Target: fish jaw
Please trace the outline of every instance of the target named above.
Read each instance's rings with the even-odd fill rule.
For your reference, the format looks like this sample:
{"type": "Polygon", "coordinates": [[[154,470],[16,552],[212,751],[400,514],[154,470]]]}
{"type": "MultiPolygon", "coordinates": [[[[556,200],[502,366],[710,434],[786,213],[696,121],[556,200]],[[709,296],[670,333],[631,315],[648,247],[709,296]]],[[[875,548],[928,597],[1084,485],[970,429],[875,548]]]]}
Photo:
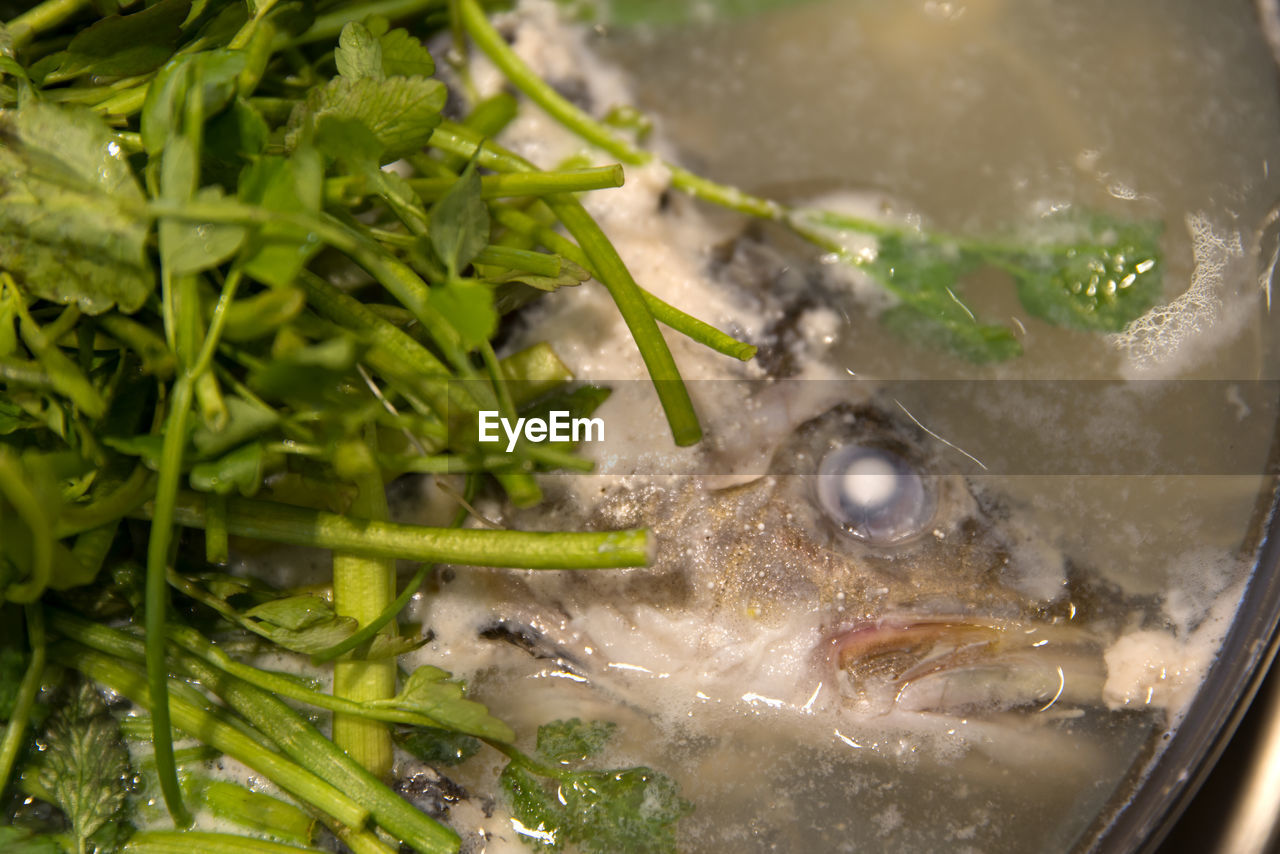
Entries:
{"type": "Polygon", "coordinates": [[[903,710],[962,715],[990,715],[1013,711],[1060,714],[1069,707],[1100,706],[1106,676],[1102,641],[1095,633],[1070,623],[1034,622],[967,615],[899,615],[858,623],[828,635],[817,657],[828,678],[840,686],[847,706],[884,711],[889,705],[903,710]]]}

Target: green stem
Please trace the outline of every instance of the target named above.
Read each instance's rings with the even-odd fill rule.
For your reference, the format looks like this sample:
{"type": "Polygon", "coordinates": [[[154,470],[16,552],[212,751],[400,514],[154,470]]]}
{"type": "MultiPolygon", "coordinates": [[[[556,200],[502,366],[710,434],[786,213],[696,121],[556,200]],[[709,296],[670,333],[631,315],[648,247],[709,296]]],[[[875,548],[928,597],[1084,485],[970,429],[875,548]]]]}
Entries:
{"type": "Polygon", "coordinates": [[[0,380],[8,384],[46,390],[54,390],[54,384],[50,375],[38,362],[8,357],[0,357],[0,380]]]}
{"type": "Polygon", "coordinates": [[[267,794],[255,791],[235,783],[192,774],[184,782],[188,798],[216,817],[257,833],[302,846],[307,846],[311,841],[316,821],[315,817],[297,806],[267,794]]]}
{"type": "MultiPolygon", "coordinates": [[[[738,340],[669,304],[641,287],[641,294],[655,319],[672,329],[720,353],[745,361],[753,357],[758,349],[754,346],[738,340]]],[[[526,236],[552,251],[584,267],[595,276],[589,259],[579,246],[522,211],[506,206],[495,206],[492,210],[496,221],[515,232],[526,236]]]]}
{"type": "MultiPolygon", "coordinates": [[[[313,773],[334,784],[369,811],[377,823],[424,854],[457,851],[457,836],[399,797],[381,781],[340,749],[282,701],[216,669],[190,656],[178,656],[181,666],[269,737],[291,758],[313,773]]],[[[359,824],[346,822],[355,828],[359,824]]]]}
{"type": "Polygon", "coordinates": [[[187,374],[174,381],[172,404],[162,443],[161,460],[154,500],[147,552],[144,609],[145,628],[148,638],[146,660],[149,695],[156,700],[152,716],[153,741],[159,781],[165,803],[176,825],[184,827],[191,823],[191,817],[183,805],[173,754],[173,741],[168,698],[168,672],[165,660],[163,635],[168,603],[168,590],[165,577],[173,535],[176,496],[178,492],[192,393],[192,382],[187,374]]]}
{"type": "Polygon", "coordinates": [[[372,639],[383,627],[388,624],[405,608],[415,592],[420,588],[432,568],[432,564],[423,564],[392,602],[374,619],[360,626],[358,630],[344,640],[311,656],[312,665],[320,665],[333,660],[361,646],[372,639]]]}
{"type": "Polygon", "coordinates": [[[44,671],[46,660],[46,639],[42,606],[37,603],[25,606],[29,642],[31,649],[31,659],[20,683],[12,711],[6,726],[3,740],[0,744],[0,797],[7,788],[16,758],[23,744],[27,726],[44,671]]]}
{"type": "Polygon", "coordinates": [[[692,403],[674,360],[636,283],[612,244],[575,197],[564,195],[547,197],[546,202],[586,253],[600,280],[609,291],[639,349],[669,423],[675,443],[680,446],[693,445],[701,439],[702,431],[692,403]]]}
{"type": "MultiPolygon", "coordinates": [[[[370,521],[283,504],[232,497],[228,501],[226,525],[229,534],[285,544],[309,546],[377,558],[393,558],[435,563],[535,569],[583,569],[646,566],[650,542],[646,530],[635,529],[605,532],[536,532],[439,528],[370,521]]],[[[201,529],[205,526],[204,495],[183,491],[177,498],[172,519],[178,524],[201,529]]],[[[138,516],[153,519],[154,509],[145,504],[138,516]]]]}
{"type": "MultiPolygon", "coordinates": [[[[697,416],[669,349],[633,278],[607,237],[573,195],[551,195],[544,200],[581,247],[597,277],[610,293],[640,352],[668,420],[676,444],[683,446],[696,443],[702,436],[697,416]]],[[[477,137],[469,129],[446,121],[432,135],[430,143],[433,147],[464,156],[475,157],[481,166],[507,172],[533,171],[534,167],[525,160],[477,137]]]]}
{"type": "MultiPolygon", "coordinates": [[[[333,556],[334,609],[337,615],[354,618],[358,626],[366,626],[378,618],[395,597],[395,560],[388,558],[371,558],[336,551],[333,556]]],[[[336,713],[333,720],[333,741],[377,777],[385,779],[391,773],[392,747],[390,732],[384,724],[356,716],[336,713]]],[[[356,702],[391,698],[395,694],[396,664],[394,657],[368,661],[348,660],[334,662],[333,695],[356,702]]],[[[389,516],[384,486],[380,473],[373,471],[357,479],[357,496],[351,507],[351,514],[383,523],[389,516]]],[[[394,634],[395,624],[388,622],[383,630],[388,634],[394,634]]],[[[377,438],[370,429],[365,438],[371,445],[377,438]]]]}
{"type": "Polygon", "coordinates": [[[234,834],[204,832],[144,831],[133,835],[121,850],[122,854],[190,854],[194,851],[204,854],[298,854],[302,852],[314,852],[320,854],[320,850],[312,847],[302,847],[234,834]]]}
{"type": "MultiPolygon", "coordinates": [[[[521,174],[481,175],[481,197],[487,199],[540,196],[553,193],[580,192],[621,187],[625,178],[621,165],[615,165],[561,171],[521,174]]],[[[348,202],[360,197],[368,190],[361,176],[338,176],[325,181],[325,198],[327,203],[348,202]]],[[[411,178],[407,182],[424,202],[436,201],[454,184],[456,179],[444,178],[411,178]]]]}
{"type": "Polygon", "coordinates": [[[13,49],[18,50],[25,46],[41,33],[53,29],[89,5],[91,0],[47,0],[7,22],[4,26],[11,36],[13,49]]]}

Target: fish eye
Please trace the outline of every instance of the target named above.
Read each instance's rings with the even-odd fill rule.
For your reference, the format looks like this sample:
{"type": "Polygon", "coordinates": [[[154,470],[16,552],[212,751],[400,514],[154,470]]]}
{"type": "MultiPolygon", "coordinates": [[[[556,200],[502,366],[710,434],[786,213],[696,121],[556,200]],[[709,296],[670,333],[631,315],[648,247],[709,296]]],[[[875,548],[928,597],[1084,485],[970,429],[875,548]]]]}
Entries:
{"type": "Polygon", "coordinates": [[[829,519],[850,535],[868,544],[880,546],[901,543],[921,533],[933,520],[934,498],[924,478],[904,456],[884,448],[855,444],[836,448],[827,453],[819,465],[816,490],[818,504],[829,519]]]}

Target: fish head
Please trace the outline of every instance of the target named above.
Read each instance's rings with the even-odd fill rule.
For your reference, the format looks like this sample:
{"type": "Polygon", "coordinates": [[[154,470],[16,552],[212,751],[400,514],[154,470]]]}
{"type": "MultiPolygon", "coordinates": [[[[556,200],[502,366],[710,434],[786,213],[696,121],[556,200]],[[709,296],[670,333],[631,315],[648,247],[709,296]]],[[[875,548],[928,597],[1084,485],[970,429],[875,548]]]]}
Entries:
{"type": "Polygon", "coordinates": [[[942,453],[954,453],[908,418],[876,402],[840,403],[792,429],[777,446],[764,474],[721,488],[700,477],[627,481],[600,494],[590,520],[597,527],[647,526],[657,544],[651,567],[613,572],[527,572],[503,595],[521,638],[540,637],[547,652],[586,678],[610,684],[612,690],[682,691],[686,697],[740,703],[745,696],[808,714],[874,717],[903,712],[972,716],[1053,709],[1057,704],[1099,702],[1104,679],[1106,597],[1018,524],[1016,509],[969,476],[943,473],[942,453]],[[1061,582],[1032,592],[1025,583],[1027,562],[1057,561],[1061,582]]]}

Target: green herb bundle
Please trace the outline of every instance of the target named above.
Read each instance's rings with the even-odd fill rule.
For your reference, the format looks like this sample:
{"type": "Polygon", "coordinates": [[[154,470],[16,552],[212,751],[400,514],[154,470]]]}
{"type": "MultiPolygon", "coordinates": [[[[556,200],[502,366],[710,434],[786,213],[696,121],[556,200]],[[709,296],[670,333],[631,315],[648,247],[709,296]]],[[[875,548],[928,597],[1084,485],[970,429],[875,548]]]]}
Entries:
{"type": "MultiPolygon", "coordinates": [[[[589,740],[570,769],[540,733],[537,758],[513,748],[514,734],[444,672],[428,665],[400,674],[397,656],[421,641],[398,633],[396,619],[433,564],[590,569],[643,565],[649,548],[646,531],[534,533],[463,528],[474,491],[489,477],[519,506],[540,502],[536,470],[588,467],[567,448],[525,444],[498,456],[477,444],[476,416],[483,409],[512,416],[568,394],[587,410],[607,392],[577,389],[550,342],[499,358],[493,343],[503,316],[546,293],[594,280],[610,292],[655,383],[675,444],[697,443],[702,431],[658,323],[736,359],[755,350],[641,290],[575,194],[620,186],[621,165],[541,171],[492,142],[520,108],[510,95],[452,105],[423,40],[442,33],[472,40],[529,99],[623,164],[644,164],[654,157],[572,106],[514,57],[476,0],[196,0],[48,0],[9,17],[0,29],[0,599],[8,634],[0,651],[0,785],[57,806],[68,821],[59,834],[0,826],[5,851],[308,851],[321,824],[355,852],[386,852],[389,837],[424,852],[456,850],[457,836],[388,788],[394,734],[404,748],[441,761],[489,745],[512,759],[502,780],[515,814],[562,830],[558,838],[594,850],[670,850],[673,823],[689,809],[667,778],[648,769],[580,769],[608,735],[576,722],[547,731],[546,739],[589,740]],[[313,589],[286,591],[223,573],[233,537],[332,550],[334,574],[313,589]],[[406,472],[463,476],[454,525],[431,528],[389,522],[385,483],[406,472]],[[254,836],[135,830],[129,807],[154,786],[180,829],[196,807],[238,823],[254,836]],[[283,650],[333,665],[333,694],[247,664],[230,649],[283,650]],[[198,776],[192,769],[220,754],[236,758],[289,794],[292,803],[198,776]],[[122,729],[92,683],[150,712],[122,729]],[[332,739],[281,698],[332,714],[332,739]],[[133,767],[124,740],[152,743],[145,767],[133,767]],[[397,591],[396,559],[422,563],[397,591]],[[573,804],[549,798],[544,780],[574,792],[573,804]],[[41,688],[67,705],[46,721],[41,688]]],[[[1029,309],[1053,322],[1109,330],[1146,309],[1159,294],[1157,230],[1093,219],[1062,244],[987,245],[783,207],[672,167],[672,185],[695,196],[786,225],[826,250],[840,252],[839,231],[869,232],[881,242],[877,262],[862,265],[901,298],[902,326],[976,359],[1005,358],[1018,349],[1008,332],[957,313],[952,282],[981,263],[1011,272],[1029,309]]]]}

